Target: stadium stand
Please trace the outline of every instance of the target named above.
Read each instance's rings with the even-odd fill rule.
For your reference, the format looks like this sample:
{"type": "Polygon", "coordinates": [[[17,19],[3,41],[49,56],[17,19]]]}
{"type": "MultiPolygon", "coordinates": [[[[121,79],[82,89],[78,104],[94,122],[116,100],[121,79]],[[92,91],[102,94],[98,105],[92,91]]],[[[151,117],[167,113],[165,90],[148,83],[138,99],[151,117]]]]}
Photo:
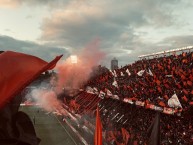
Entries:
{"type": "Polygon", "coordinates": [[[163,53],[163,55],[158,57],[156,56],[152,58],[140,57],[141,59],[132,64],[127,65],[119,69],[106,72],[89,80],[85,85],[85,89],[80,92],[79,95],[69,99],[65,103],[69,108],[70,111],[83,116],[88,115],[87,124],[94,124],[94,118],[97,105],[99,106],[103,127],[104,136],[106,144],[128,145],[137,144],[148,144],[148,129],[152,122],[158,112],[161,112],[160,117],[160,128],[161,144],[164,145],[172,144],[179,145],[189,145],[193,144],[193,118],[192,114],[193,110],[192,108],[193,104],[193,85],[192,87],[193,79],[193,53],[190,49],[179,54],[174,52],[170,55],[163,53]]]}

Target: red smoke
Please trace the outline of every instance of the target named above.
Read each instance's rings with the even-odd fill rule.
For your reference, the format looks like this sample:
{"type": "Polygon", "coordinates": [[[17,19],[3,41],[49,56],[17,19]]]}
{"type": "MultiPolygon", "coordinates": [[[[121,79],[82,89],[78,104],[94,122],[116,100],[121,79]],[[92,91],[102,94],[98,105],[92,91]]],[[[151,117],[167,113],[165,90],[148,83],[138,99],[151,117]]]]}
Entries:
{"type": "Polygon", "coordinates": [[[56,88],[55,90],[51,90],[45,89],[47,90],[40,89],[42,88],[41,86],[37,86],[37,88],[33,89],[31,93],[29,95],[33,98],[47,111],[54,112],[52,111],[57,111],[61,114],[66,115],[66,113],[62,106],[62,102],[60,102],[57,98],[57,94],[61,93],[63,89],[64,88],[70,90],[74,88],[78,89],[84,83],[89,79],[93,67],[98,65],[101,60],[105,57],[104,53],[98,49],[99,47],[99,41],[95,41],[84,48],[81,52],[77,53],[76,54],[78,58],[78,60],[77,64],[72,64],[70,58],[68,58],[64,61],[60,63],[58,63],[55,69],[56,69],[58,74],[58,78],[56,80],[52,78],[50,82],[52,85],[56,83],[56,88]]]}
{"type": "Polygon", "coordinates": [[[58,93],[60,93],[64,87],[66,89],[71,89],[76,88],[74,89],[80,88],[82,84],[86,82],[89,78],[93,67],[99,65],[99,63],[105,56],[104,52],[103,52],[98,49],[99,47],[99,41],[97,40],[90,44],[86,47],[80,52],[76,54],[78,59],[78,60],[77,64],[72,64],[69,58],[56,66],[56,69],[58,73],[57,92],[58,93]]]}

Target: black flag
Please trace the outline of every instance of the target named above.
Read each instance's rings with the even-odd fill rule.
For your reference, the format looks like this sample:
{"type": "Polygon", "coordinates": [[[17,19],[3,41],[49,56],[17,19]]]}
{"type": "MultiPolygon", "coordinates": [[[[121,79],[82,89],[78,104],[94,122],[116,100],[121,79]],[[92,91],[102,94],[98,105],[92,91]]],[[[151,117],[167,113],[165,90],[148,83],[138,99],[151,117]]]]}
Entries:
{"type": "Polygon", "coordinates": [[[147,134],[149,138],[148,145],[160,145],[160,114],[159,111],[156,115],[155,119],[153,121],[148,129],[148,134],[147,134]]]}

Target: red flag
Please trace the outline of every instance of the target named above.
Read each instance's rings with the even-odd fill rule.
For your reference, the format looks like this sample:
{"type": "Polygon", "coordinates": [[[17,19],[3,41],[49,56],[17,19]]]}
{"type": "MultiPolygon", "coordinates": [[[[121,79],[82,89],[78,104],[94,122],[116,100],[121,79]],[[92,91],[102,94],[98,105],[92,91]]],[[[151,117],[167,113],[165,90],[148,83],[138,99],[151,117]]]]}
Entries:
{"type": "MultiPolygon", "coordinates": [[[[170,65],[167,66],[170,71],[171,66],[170,68],[170,65]]],[[[167,70],[165,70],[166,72],[167,72],[167,70]]],[[[166,74],[167,74],[167,73],[166,73],[166,74]]]]}
{"type": "Polygon", "coordinates": [[[184,94],[188,95],[189,94],[187,90],[183,89],[182,92],[183,90],[184,94]]]}
{"type": "Polygon", "coordinates": [[[193,105],[193,101],[192,101],[188,103],[191,105],[193,105]]]}
{"type": "Polygon", "coordinates": [[[190,71],[190,75],[189,78],[192,82],[193,80],[193,76],[190,71]]]}
{"type": "Polygon", "coordinates": [[[173,71],[176,71],[174,70],[176,69],[174,65],[172,68],[173,71]]]}
{"type": "Polygon", "coordinates": [[[101,122],[100,117],[98,106],[97,105],[96,116],[96,121],[95,136],[95,145],[102,145],[102,126],[101,122]]]}
{"type": "Polygon", "coordinates": [[[126,129],[125,128],[121,128],[123,139],[124,143],[127,144],[130,137],[130,135],[126,129]]]}
{"type": "Polygon", "coordinates": [[[183,87],[184,85],[186,88],[187,84],[185,80],[183,83],[183,87]]]}
{"type": "Polygon", "coordinates": [[[158,92],[162,92],[161,87],[159,87],[157,88],[158,92]]]}
{"type": "Polygon", "coordinates": [[[172,62],[170,58],[168,60],[169,65],[170,64],[172,63],[172,62]]]}
{"type": "Polygon", "coordinates": [[[181,89],[182,88],[180,84],[178,83],[176,84],[179,89],[181,89]]]}
{"type": "Polygon", "coordinates": [[[170,87],[166,82],[164,85],[168,90],[170,87]]]}
{"type": "Polygon", "coordinates": [[[159,104],[160,106],[165,107],[166,106],[164,102],[162,101],[160,101],[159,104]]]}
{"type": "Polygon", "coordinates": [[[186,102],[188,101],[188,100],[186,96],[185,95],[181,98],[186,102]]]}
{"type": "Polygon", "coordinates": [[[192,83],[189,79],[187,82],[187,85],[192,86],[192,83]]]}
{"type": "Polygon", "coordinates": [[[183,63],[187,63],[188,62],[187,59],[183,59],[182,62],[183,63]]]}
{"type": "Polygon", "coordinates": [[[113,131],[108,131],[108,141],[111,142],[112,140],[116,140],[116,138],[113,131]]]}
{"type": "Polygon", "coordinates": [[[158,86],[159,84],[159,87],[161,83],[157,78],[156,82],[158,86]]]}
{"type": "Polygon", "coordinates": [[[7,51],[0,54],[0,89],[0,108],[2,107],[8,102],[17,94],[34,80],[43,72],[53,68],[57,62],[62,56],[59,56],[49,63],[37,57],[21,53],[14,52],[10,51],[7,51]]]}
{"type": "Polygon", "coordinates": [[[166,95],[164,95],[164,98],[167,100],[170,98],[166,95]]]}
{"type": "Polygon", "coordinates": [[[157,65],[160,70],[161,68],[163,67],[159,64],[157,65]]]}
{"type": "Polygon", "coordinates": [[[184,53],[183,51],[182,56],[185,57],[186,55],[185,51],[184,53]]]}
{"type": "Polygon", "coordinates": [[[138,145],[138,141],[136,140],[134,140],[133,145],[138,145]]]}
{"type": "Polygon", "coordinates": [[[182,74],[181,75],[181,79],[184,80],[187,78],[182,74]]]}

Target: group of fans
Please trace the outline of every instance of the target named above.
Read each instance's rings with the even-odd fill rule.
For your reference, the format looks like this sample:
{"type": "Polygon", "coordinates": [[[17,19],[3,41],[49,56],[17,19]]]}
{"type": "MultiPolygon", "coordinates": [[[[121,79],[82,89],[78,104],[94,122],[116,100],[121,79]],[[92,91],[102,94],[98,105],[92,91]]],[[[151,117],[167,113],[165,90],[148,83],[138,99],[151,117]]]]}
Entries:
{"type": "Polygon", "coordinates": [[[193,91],[192,87],[193,79],[193,52],[184,52],[179,55],[173,55],[150,59],[143,59],[119,69],[112,71],[114,72],[109,72],[89,81],[88,86],[95,87],[99,90],[101,90],[104,92],[108,89],[113,94],[118,96],[122,100],[126,98],[129,98],[133,100],[139,100],[144,102],[151,103],[157,106],[168,107],[168,101],[172,96],[172,95],[176,94],[181,104],[183,109],[187,109],[189,105],[193,104],[193,91]]]}
{"type": "MultiPolygon", "coordinates": [[[[179,54],[174,53],[168,56],[164,54],[163,56],[149,59],[141,59],[134,63],[113,71],[109,71],[104,73],[89,80],[85,86],[85,90],[81,91],[78,95],[66,102],[69,106],[71,111],[73,111],[77,114],[88,115],[93,118],[97,104],[99,108],[103,127],[103,136],[106,143],[109,144],[125,145],[140,144],[148,144],[149,135],[148,130],[149,127],[152,123],[158,111],[159,113],[164,111],[147,109],[149,104],[159,107],[176,109],[181,114],[168,113],[168,114],[160,113],[160,144],[165,145],[171,144],[180,145],[193,144],[193,118],[192,114],[193,96],[193,52],[189,51],[190,52],[183,52],[179,54]],[[136,101],[142,102],[136,106],[136,101]],[[132,101],[126,103],[126,99],[132,101]],[[167,115],[169,114],[173,114],[175,115],[167,115]]],[[[93,122],[92,118],[89,122],[93,122]]]]}

